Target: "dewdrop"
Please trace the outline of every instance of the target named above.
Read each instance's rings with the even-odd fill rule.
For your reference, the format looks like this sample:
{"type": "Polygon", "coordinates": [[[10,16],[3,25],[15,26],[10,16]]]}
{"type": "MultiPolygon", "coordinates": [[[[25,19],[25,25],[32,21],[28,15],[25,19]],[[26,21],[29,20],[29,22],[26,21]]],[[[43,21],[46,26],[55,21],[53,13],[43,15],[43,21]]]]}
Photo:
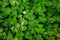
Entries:
{"type": "Polygon", "coordinates": [[[26,14],[25,10],[24,12],[23,10],[23,14],[26,14]]]}

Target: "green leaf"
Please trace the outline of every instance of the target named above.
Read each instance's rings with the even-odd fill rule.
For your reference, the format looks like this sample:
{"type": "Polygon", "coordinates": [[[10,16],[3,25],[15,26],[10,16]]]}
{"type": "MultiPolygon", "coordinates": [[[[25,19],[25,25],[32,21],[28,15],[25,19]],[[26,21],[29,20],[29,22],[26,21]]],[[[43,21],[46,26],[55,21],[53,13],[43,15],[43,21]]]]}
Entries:
{"type": "Polygon", "coordinates": [[[12,40],[13,39],[13,35],[9,32],[7,36],[7,39],[5,40],[12,40]]]}
{"type": "Polygon", "coordinates": [[[0,32],[3,32],[3,30],[4,29],[0,28],[0,32]]]}
{"type": "Polygon", "coordinates": [[[11,5],[14,6],[15,6],[16,0],[10,0],[11,5]]]}
{"type": "Polygon", "coordinates": [[[57,10],[59,13],[60,9],[60,0],[57,4],[57,10]]]}
{"type": "Polygon", "coordinates": [[[39,21],[42,22],[46,22],[47,19],[45,17],[39,16],[39,21]]]}

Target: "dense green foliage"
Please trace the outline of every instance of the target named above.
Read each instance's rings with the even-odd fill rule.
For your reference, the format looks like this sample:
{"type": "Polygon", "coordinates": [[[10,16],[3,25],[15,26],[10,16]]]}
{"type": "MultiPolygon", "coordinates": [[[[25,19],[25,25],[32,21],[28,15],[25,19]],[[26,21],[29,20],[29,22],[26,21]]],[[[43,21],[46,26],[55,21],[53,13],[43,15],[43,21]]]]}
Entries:
{"type": "Polygon", "coordinates": [[[60,0],[0,0],[0,40],[60,40],[60,0]]]}

